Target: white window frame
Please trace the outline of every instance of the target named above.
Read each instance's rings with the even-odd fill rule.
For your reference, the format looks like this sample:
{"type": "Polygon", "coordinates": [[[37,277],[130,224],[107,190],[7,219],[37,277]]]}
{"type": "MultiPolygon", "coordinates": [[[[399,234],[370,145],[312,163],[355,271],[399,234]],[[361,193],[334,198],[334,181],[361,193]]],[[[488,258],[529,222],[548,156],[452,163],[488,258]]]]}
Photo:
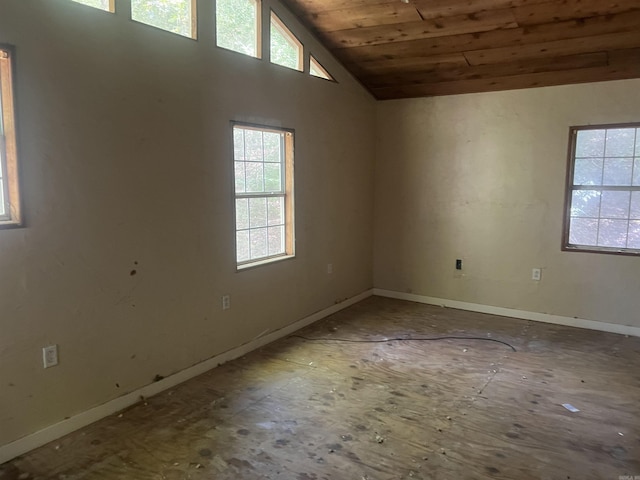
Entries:
{"type": "MultiPolygon", "coordinates": [[[[640,122],[632,123],[578,126],[570,127],[568,159],[566,186],[565,211],[563,228],[562,251],[568,251],[585,252],[640,256],[640,249],[615,246],[595,245],[583,245],[570,242],[570,233],[572,217],[572,209],[573,193],[580,190],[584,191],[605,192],[609,191],[640,192],[640,185],[580,185],[575,183],[576,146],[577,148],[578,131],[593,130],[636,129],[634,152],[639,152],[640,138],[640,122]]],[[[636,153],[631,157],[606,156],[606,142],[605,145],[605,153],[603,153],[603,170],[605,158],[632,158],[632,179],[636,162],[640,165],[640,157],[636,153]]],[[[616,220],[636,221],[629,212],[626,218],[617,216],[616,220]]],[[[583,217],[598,221],[599,226],[602,219],[606,220],[599,211],[598,217],[583,217]]],[[[627,228],[627,241],[629,232],[627,228]]]]}
{"type": "Polygon", "coordinates": [[[20,200],[18,176],[18,160],[16,126],[15,114],[14,75],[15,71],[14,48],[10,46],[0,45],[0,159],[2,194],[0,198],[4,206],[4,211],[0,216],[0,228],[14,227],[22,225],[22,218],[20,200]]]}
{"type": "Polygon", "coordinates": [[[234,197],[233,201],[234,239],[234,249],[237,271],[295,257],[294,192],[294,147],[295,131],[292,129],[232,121],[231,126],[232,136],[231,140],[233,145],[232,152],[233,191],[234,197]],[[236,192],[235,151],[235,138],[234,133],[236,128],[264,132],[277,133],[282,135],[282,143],[281,148],[282,164],[280,182],[282,188],[278,191],[268,191],[256,193],[236,192]],[[272,198],[275,197],[282,197],[284,202],[284,251],[273,255],[262,256],[238,262],[237,239],[237,233],[243,229],[238,229],[237,218],[236,200],[247,198],[272,198]]]}

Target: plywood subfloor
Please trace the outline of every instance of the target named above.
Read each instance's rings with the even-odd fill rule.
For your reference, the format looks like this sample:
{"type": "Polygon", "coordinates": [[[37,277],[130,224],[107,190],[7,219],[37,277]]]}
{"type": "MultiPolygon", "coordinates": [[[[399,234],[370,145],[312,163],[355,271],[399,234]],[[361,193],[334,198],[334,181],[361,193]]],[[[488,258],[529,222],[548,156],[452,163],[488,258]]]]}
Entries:
{"type": "Polygon", "coordinates": [[[499,339],[515,346],[517,353],[501,343],[472,340],[364,343],[311,342],[292,336],[214,370],[0,467],[0,479],[85,479],[98,480],[133,479],[257,479],[316,480],[325,479],[380,480],[403,479],[617,479],[624,475],[640,475],[640,339],[373,297],[299,332],[304,336],[354,339],[454,335],[499,339]],[[573,414],[561,406],[567,402],[581,410],[573,414]]]}

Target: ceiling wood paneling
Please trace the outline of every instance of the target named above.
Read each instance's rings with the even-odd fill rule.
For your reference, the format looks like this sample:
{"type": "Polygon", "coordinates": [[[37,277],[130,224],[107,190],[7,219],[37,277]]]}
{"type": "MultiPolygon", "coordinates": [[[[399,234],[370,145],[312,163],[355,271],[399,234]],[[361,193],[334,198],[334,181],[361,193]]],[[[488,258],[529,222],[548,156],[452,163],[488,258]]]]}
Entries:
{"type": "Polygon", "coordinates": [[[640,0],[411,0],[407,3],[395,0],[285,0],[304,22],[315,31],[337,58],[379,99],[456,94],[633,78],[640,78],[640,0]]]}

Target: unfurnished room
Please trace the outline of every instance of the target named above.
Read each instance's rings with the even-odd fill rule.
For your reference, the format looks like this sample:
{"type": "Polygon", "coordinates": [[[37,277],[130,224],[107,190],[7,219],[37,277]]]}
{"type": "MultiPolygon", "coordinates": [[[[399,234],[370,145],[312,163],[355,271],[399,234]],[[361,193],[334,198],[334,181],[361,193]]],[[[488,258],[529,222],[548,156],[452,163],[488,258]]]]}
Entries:
{"type": "Polygon", "coordinates": [[[640,0],[0,0],[0,480],[343,480],[475,479],[640,480],[640,0]]]}

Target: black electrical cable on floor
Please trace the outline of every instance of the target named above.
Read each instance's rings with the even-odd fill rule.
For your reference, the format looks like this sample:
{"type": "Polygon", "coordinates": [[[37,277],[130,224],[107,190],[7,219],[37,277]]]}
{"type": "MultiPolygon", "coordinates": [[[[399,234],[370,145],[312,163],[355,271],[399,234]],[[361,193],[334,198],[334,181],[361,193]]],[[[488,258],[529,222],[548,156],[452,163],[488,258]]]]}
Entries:
{"type": "Polygon", "coordinates": [[[303,339],[309,341],[328,341],[348,343],[386,343],[392,341],[427,341],[450,340],[476,340],[496,342],[510,347],[515,352],[517,352],[516,348],[510,344],[504,341],[492,338],[478,337],[456,336],[427,337],[407,338],[399,337],[375,340],[359,340],[335,338],[331,338],[327,337],[323,338],[312,338],[299,335],[290,335],[293,337],[303,339]]]}

